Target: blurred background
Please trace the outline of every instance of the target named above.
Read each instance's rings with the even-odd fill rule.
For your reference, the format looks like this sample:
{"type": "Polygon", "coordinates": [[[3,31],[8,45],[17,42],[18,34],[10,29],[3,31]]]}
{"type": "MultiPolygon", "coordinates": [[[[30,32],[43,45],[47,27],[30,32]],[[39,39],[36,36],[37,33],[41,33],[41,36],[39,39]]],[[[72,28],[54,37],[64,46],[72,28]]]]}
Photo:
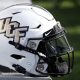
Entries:
{"type": "Polygon", "coordinates": [[[80,80],[80,0],[32,0],[33,2],[34,3],[43,7],[50,11],[52,13],[56,20],[61,22],[62,26],[66,28],[67,32],[67,36],[69,41],[72,47],[73,45],[75,52],[75,61],[73,71],[71,74],[61,77],[55,78],[52,79],[55,80],[80,80]]]}
{"type": "MultiPolygon", "coordinates": [[[[73,45],[75,52],[75,59],[73,71],[71,74],[63,76],[64,77],[53,78],[53,80],[80,80],[80,0],[32,0],[33,3],[41,6],[45,8],[51,12],[57,21],[60,21],[63,27],[65,27],[66,31],[67,29],[67,34],[66,34],[69,41],[72,47],[73,45]]],[[[6,3],[3,2],[2,4],[2,2],[3,0],[1,0],[0,1],[1,2],[0,6],[4,5],[3,6],[3,7],[0,7],[1,9],[3,8],[6,3]]],[[[24,3],[25,0],[23,0],[24,3]]],[[[4,0],[5,1],[6,1],[8,0],[4,0]]],[[[19,0],[14,0],[17,1],[19,0]]]]}

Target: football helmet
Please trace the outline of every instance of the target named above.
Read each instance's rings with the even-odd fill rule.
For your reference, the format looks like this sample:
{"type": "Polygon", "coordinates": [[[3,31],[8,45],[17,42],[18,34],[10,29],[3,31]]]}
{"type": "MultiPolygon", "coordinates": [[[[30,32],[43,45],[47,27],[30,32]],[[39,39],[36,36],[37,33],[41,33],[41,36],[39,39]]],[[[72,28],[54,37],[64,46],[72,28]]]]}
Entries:
{"type": "Polygon", "coordinates": [[[45,9],[36,5],[28,4],[17,4],[19,5],[14,5],[7,8],[1,11],[0,12],[0,65],[3,67],[9,68],[9,69],[26,75],[27,74],[31,75],[32,76],[47,76],[52,75],[50,76],[64,75],[70,73],[72,69],[74,60],[74,52],[73,48],[69,45],[68,41],[65,35],[66,31],[65,30],[61,25],[59,21],[56,21],[52,14],[45,9]]]}

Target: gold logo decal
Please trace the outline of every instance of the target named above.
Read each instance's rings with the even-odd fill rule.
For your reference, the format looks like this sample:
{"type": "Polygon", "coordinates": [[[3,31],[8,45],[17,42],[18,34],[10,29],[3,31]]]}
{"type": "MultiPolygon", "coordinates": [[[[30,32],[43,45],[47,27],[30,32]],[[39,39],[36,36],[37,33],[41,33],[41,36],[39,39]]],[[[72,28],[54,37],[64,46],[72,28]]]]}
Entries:
{"type": "Polygon", "coordinates": [[[4,33],[6,37],[11,38],[13,38],[14,42],[18,43],[19,42],[21,37],[25,37],[26,33],[28,30],[29,26],[23,26],[21,27],[19,22],[15,21],[11,21],[12,19],[12,17],[7,17],[9,18],[0,19],[0,34],[4,33]]]}

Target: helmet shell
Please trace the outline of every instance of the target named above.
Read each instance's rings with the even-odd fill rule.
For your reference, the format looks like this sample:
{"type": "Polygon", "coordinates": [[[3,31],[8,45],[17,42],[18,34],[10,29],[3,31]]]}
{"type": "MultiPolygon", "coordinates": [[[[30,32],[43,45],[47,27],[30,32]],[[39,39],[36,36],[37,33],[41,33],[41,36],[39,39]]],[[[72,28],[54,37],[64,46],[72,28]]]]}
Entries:
{"type": "MultiPolygon", "coordinates": [[[[28,45],[28,40],[31,38],[43,38],[43,33],[47,31],[52,28],[53,28],[53,26],[57,24],[57,23],[53,16],[46,10],[45,9],[38,6],[26,4],[22,4],[18,5],[14,5],[9,7],[5,9],[0,12],[0,65],[2,65],[10,68],[11,69],[15,70],[14,67],[11,66],[14,64],[18,64],[25,68],[26,70],[26,71],[34,73],[32,74],[37,74],[37,72],[31,70],[34,69],[35,69],[35,65],[37,65],[37,62],[39,58],[38,56],[22,50],[22,51],[17,49],[13,46],[10,43],[9,45],[9,41],[15,41],[16,43],[20,43],[21,45],[30,47],[29,43],[28,45]],[[26,57],[24,58],[18,59],[20,60],[11,57],[12,54],[21,55],[26,57]]],[[[41,40],[36,40],[35,42],[33,39],[33,41],[36,45],[37,46],[33,48],[36,50],[40,41],[41,40]]]]}

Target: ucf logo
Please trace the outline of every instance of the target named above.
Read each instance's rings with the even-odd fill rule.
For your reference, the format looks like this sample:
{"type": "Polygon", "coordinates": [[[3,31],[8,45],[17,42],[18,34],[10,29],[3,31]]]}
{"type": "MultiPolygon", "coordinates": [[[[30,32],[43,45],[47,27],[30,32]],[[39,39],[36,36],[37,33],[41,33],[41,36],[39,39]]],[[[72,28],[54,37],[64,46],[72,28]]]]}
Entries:
{"type": "Polygon", "coordinates": [[[9,18],[0,19],[0,34],[5,33],[5,36],[9,38],[13,38],[14,42],[19,43],[21,37],[25,37],[26,33],[26,30],[27,32],[29,27],[28,26],[24,26],[20,27],[20,23],[16,21],[11,21],[12,19],[12,17],[7,17],[9,18]]]}

